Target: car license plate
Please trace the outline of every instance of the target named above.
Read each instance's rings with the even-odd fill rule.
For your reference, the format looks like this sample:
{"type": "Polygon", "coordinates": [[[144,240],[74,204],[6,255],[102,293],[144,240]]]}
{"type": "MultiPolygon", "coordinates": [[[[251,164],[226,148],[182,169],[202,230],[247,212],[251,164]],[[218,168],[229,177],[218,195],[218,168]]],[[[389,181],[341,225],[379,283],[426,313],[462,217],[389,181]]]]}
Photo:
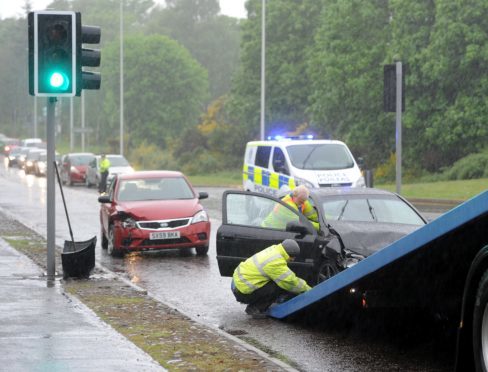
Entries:
{"type": "Polygon", "coordinates": [[[150,233],[150,240],[170,239],[180,238],[180,231],[169,231],[167,232],[156,232],[150,233]]]}

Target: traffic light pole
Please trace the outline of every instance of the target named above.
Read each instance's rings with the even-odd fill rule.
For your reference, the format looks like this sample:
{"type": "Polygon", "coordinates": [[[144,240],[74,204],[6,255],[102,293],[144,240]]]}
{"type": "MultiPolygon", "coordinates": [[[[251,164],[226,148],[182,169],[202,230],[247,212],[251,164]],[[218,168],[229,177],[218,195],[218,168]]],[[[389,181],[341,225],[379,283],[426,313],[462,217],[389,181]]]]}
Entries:
{"type": "Polygon", "coordinates": [[[55,274],[55,177],[54,172],[55,150],[55,105],[58,98],[52,97],[48,97],[47,100],[47,176],[47,283],[48,287],[54,286],[55,274]]]}

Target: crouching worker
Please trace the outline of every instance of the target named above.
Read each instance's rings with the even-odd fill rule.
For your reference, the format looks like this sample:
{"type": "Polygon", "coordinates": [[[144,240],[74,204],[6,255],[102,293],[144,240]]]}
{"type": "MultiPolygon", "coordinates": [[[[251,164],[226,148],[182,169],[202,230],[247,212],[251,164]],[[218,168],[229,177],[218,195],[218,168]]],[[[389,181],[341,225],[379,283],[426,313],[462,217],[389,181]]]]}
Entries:
{"type": "Polygon", "coordinates": [[[271,246],[257,253],[245,261],[240,263],[233,273],[233,278],[231,287],[237,301],[248,305],[245,311],[254,318],[265,318],[268,307],[282,295],[296,295],[312,289],[304,280],[300,278],[288,267],[287,262],[292,261],[300,252],[300,248],[296,241],[290,239],[286,239],[280,244],[271,246]]]}

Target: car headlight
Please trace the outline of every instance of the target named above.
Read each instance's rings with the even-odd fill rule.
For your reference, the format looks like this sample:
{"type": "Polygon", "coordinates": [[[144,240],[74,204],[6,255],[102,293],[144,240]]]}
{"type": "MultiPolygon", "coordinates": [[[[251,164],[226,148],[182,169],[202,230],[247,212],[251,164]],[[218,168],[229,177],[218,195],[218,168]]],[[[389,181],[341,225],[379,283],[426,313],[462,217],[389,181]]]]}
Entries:
{"type": "Polygon", "coordinates": [[[72,166],[71,165],[70,171],[71,173],[75,173],[79,174],[80,173],[78,169],[76,167],[72,166]]]}
{"type": "Polygon", "coordinates": [[[128,218],[123,221],[122,222],[122,227],[125,228],[135,228],[137,227],[136,222],[133,218],[128,218]]]}
{"type": "Polygon", "coordinates": [[[310,182],[306,180],[301,178],[295,177],[295,182],[296,186],[303,185],[310,189],[311,188],[315,188],[315,186],[310,182]]]}
{"type": "Polygon", "coordinates": [[[207,211],[201,210],[194,215],[192,219],[191,224],[194,224],[200,222],[207,222],[208,220],[208,216],[206,212],[207,211]]]}

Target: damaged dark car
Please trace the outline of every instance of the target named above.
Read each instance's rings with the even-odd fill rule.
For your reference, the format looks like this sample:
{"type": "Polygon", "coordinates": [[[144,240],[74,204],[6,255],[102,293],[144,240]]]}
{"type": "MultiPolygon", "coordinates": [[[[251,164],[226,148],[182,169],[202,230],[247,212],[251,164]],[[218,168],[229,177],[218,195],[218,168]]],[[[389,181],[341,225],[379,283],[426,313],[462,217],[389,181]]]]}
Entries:
{"type": "Polygon", "coordinates": [[[301,254],[289,266],[312,285],[319,283],[362,260],[427,223],[418,211],[407,201],[397,194],[382,190],[370,188],[324,188],[310,190],[310,200],[318,212],[320,228],[318,232],[306,218],[273,196],[258,193],[229,190],[224,193],[222,208],[222,224],[217,233],[217,259],[221,276],[231,276],[239,263],[260,250],[289,238],[296,240],[301,248],[301,254]],[[280,216],[285,210],[288,217],[282,226],[266,227],[263,221],[273,214],[280,208],[280,216]]]}

